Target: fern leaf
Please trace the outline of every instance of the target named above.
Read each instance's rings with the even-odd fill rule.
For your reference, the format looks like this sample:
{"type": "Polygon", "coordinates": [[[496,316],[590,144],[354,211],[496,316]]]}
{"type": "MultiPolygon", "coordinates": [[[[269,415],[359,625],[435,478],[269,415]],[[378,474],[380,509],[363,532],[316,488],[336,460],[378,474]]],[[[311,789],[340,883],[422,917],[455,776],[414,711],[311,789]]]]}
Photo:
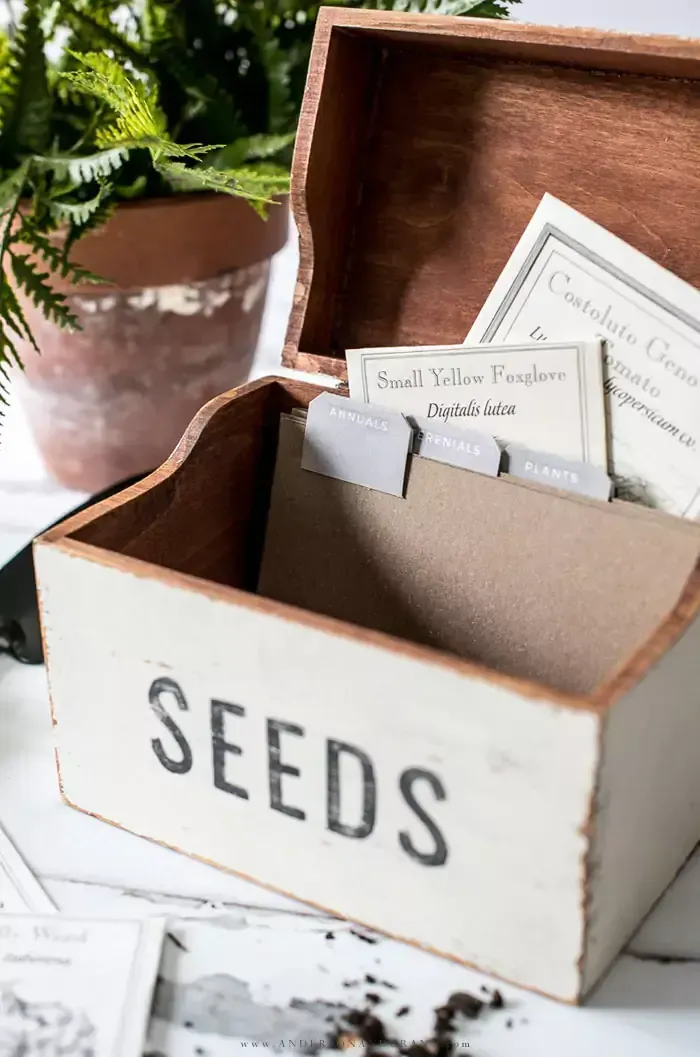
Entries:
{"type": "Polygon", "coordinates": [[[60,247],[52,242],[46,235],[33,231],[24,225],[20,230],[16,240],[20,245],[31,246],[32,250],[45,261],[53,272],[60,272],[62,264],[62,251],[60,247]]]}
{"type": "Polygon", "coordinates": [[[5,214],[6,211],[11,209],[13,205],[17,200],[17,196],[22,192],[26,178],[26,169],[20,169],[14,171],[4,180],[0,184],[0,214],[5,214]]]}
{"type": "Polygon", "coordinates": [[[48,239],[42,236],[35,236],[32,245],[33,250],[49,267],[52,272],[70,281],[72,285],[85,284],[95,284],[104,285],[108,283],[106,279],[89,270],[66,259],[65,250],[61,247],[54,244],[48,239]]]}
{"type": "Polygon", "coordinates": [[[285,168],[268,163],[259,163],[230,171],[226,173],[237,185],[236,193],[252,199],[259,198],[269,201],[275,196],[287,193],[289,189],[289,173],[285,168]]]}
{"type": "Polygon", "coordinates": [[[106,10],[100,11],[98,4],[91,0],[89,5],[93,10],[89,11],[84,8],[79,7],[77,3],[68,1],[60,3],[60,15],[62,22],[78,33],[82,32],[93,48],[96,46],[108,49],[137,68],[147,68],[148,60],[138,45],[128,38],[115,27],[114,16],[121,4],[107,5],[106,10]]]}
{"type": "MultiPolygon", "coordinates": [[[[18,214],[20,202],[26,186],[30,170],[30,162],[25,159],[8,180],[2,184],[3,192],[2,221],[0,228],[0,405],[6,402],[6,382],[8,378],[8,368],[13,361],[21,366],[21,362],[18,352],[9,332],[20,319],[13,310],[12,295],[5,295],[9,285],[7,271],[7,259],[12,256],[11,244],[13,237],[13,225],[18,214]]],[[[24,318],[21,314],[20,326],[24,318]]]]}
{"type": "Polygon", "coordinates": [[[46,155],[34,157],[34,163],[41,169],[52,173],[59,178],[67,177],[74,187],[82,184],[100,180],[110,176],[121,168],[128,158],[129,151],[122,147],[113,147],[93,154],[77,157],[73,157],[65,155],[46,155]]]}
{"type": "Polygon", "coordinates": [[[51,272],[75,284],[80,282],[105,284],[108,280],[91,272],[86,268],[74,263],[68,259],[67,242],[73,237],[70,247],[89,230],[106,221],[107,217],[103,202],[99,201],[96,209],[92,210],[86,221],[79,223],[71,211],[57,219],[52,220],[48,231],[40,230],[36,225],[34,217],[25,216],[12,242],[22,246],[29,246],[34,256],[48,264],[51,272]],[[64,228],[68,227],[68,239],[62,230],[57,239],[52,240],[49,235],[59,227],[64,228]]]}
{"type": "Polygon", "coordinates": [[[16,84],[16,78],[15,59],[13,53],[13,46],[7,31],[3,28],[0,32],[0,113],[4,122],[12,103],[13,94],[16,84]]]}
{"type": "Polygon", "coordinates": [[[71,53],[83,68],[75,71],[66,72],[62,75],[76,89],[87,96],[101,100],[115,115],[113,126],[97,140],[99,146],[108,146],[122,141],[137,140],[146,135],[166,136],[166,119],[158,105],[157,92],[145,81],[130,77],[115,60],[106,55],[91,52],[83,54],[71,53]]]}
{"type": "Polygon", "coordinates": [[[111,217],[116,207],[114,202],[103,201],[98,209],[83,224],[71,223],[63,247],[63,257],[64,267],[69,269],[74,267],[70,262],[70,255],[77,242],[91,232],[103,226],[111,217]]]}
{"type": "Polygon", "coordinates": [[[174,189],[180,191],[192,191],[200,189],[204,189],[221,193],[236,194],[236,186],[228,174],[217,169],[208,167],[192,168],[179,161],[165,159],[157,162],[156,167],[158,172],[165,177],[174,189]]]}
{"type": "MultiPolygon", "coordinates": [[[[28,324],[22,308],[9,281],[3,276],[0,294],[0,316],[5,324],[10,326],[14,332],[30,343],[36,351],[40,351],[31,329],[28,324]]],[[[11,343],[9,349],[16,366],[23,370],[24,366],[13,343],[11,343]]]]}
{"type": "Polygon", "coordinates": [[[472,17],[504,19],[508,18],[510,13],[508,5],[519,4],[523,0],[483,0],[480,4],[470,12],[472,17]]]}
{"type": "Polygon", "coordinates": [[[174,143],[167,135],[165,118],[159,107],[157,93],[147,82],[130,78],[119,65],[107,56],[89,53],[78,57],[85,69],[64,74],[77,89],[98,98],[116,114],[112,124],[97,130],[95,138],[104,158],[111,152],[128,152],[137,148],[149,150],[154,168],[177,190],[207,190],[244,197],[261,209],[270,202],[272,196],[288,190],[288,173],[278,167],[268,165],[246,166],[246,162],[254,158],[272,157],[291,142],[292,136],[253,136],[237,145],[236,165],[221,165],[221,154],[218,164],[209,166],[198,164],[187,166],[185,162],[199,163],[203,155],[222,149],[216,145],[174,143]]]}
{"type": "Polygon", "coordinates": [[[13,362],[22,369],[21,359],[15,344],[9,332],[9,327],[4,321],[0,319],[0,418],[4,417],[3,406],[7,404],[9,381],[9,369],[13,362]]]}
{"type": "Polygon", "coordinates": [[[250,136],[246,142],[247,146],[244,162],[269,159],[275,157],[295,141],[295,133],[290,134],[264,135],[250,136]]]}
{"type": "Polygon", "coordinates": [[[209,167],[191,168],[180,162],[167,160],[159,163],[157,168],[176,190],[184,191],[205,189],[240,197],[247,199],[261,214],[265,216],[265,206],[272,204],[273,196],[287,192],[289,185],[289,177],[287,171],[273,166],[262,166],[222,171],[209,167]]]}
{"type": "Polygon", "coordinates": [[[145,132],[135,137],[126,139],[112,139],[113,135],[118,134],[118,130],[114,129],[108,130],[103,130],[97,134],[97,141],[101,146],[108,143],[117,144],[119,148],[128,151],[139,149],[144,149],[149,151],[155,160],[161,157],[166,157],[196,161],[203,155],[220,149],[220,145],[184,144],[175,143],[166,137],[155,132],[145,132]]]}
{"type": "Polygon", "coordinates": [[[101,184],[97,194],[88,200],[74,202],[62,200],[52,201],[50,205],[50,210],[53,217],[60,223],[68,221],[83,227],[90,218],[100,207],[104,198],[109,196],[112,188],[107,184],[101,184]]]}
{"type": "Polygon", "coordinates": [[[51,131],[52,100],[48,85],[46,60],[44,51],[45,43],[40,21],[40,0],[27,0],[17,33],[11,45],[11,56],[2,108],[2,136],[0,146],[5,168],[13,168],[21,154],[45,151],[50,141],[51,131]]]}
{"type": "Polygon", "coordinates": [[[68,307],[65,296],[53,289],[49,282],[49,274],[38,271],[38,267],[27,254],[12,253],[11,258],[11,267],[17,285],[22,288],[30,300],[39,308],[47,318],[63,329],[81,329],[78,320],[68,307]]]}
{"type": "Polygon", "coordinates": [[[176,144],[168,136],[166,119],[158,104],[157,91],[144,81],[133,79],[112,59],[103,55],[88,53],[77,57],[86,69],[63,74],[79,91],[101,100],[115,114],[112,123],[96,131],[95,140],[105,158],[112,152],[127,152],[136,148],[149,150],[155,162],[161,157],[195,160],[205,154],[219,149],[219,145],[176,144]]]}
{"type": "Polygon", "coordinates": [[[257,135],[240,139],[222,149],[216,156],[213,163],[218,170],[235,169],[249,162],[274,158],[294,142],[295,134],[278,134],[276,135],[257,135]]]}
{"type": "Polygon", "coordinates": [[[120,201],[125,201],[143,197],[146,192],[148,184],[148,179],[146,175],[142,173],[137,176],[129,183],[117,182],[114,189],[116,195],[120,201]]]}

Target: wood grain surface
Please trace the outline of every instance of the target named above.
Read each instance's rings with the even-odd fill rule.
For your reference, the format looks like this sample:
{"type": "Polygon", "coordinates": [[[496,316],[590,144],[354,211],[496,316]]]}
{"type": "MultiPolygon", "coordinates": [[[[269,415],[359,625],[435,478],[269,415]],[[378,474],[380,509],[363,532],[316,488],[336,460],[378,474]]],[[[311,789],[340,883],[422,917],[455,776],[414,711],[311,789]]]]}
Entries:
{"type": "Polygon", "coordinates": [[[545,191],[554,194],[694,285],[700,284],[700,175],[696,146],[700,132],[700,42],[526,26],[481,20],[436,18],[330,10],[322,13],[314,49],[296,151],[292,194],[301,247],[299,281],[284,353],[285,364],[345,377],[344,349],[361,346],[461,342],[545,191]]]}

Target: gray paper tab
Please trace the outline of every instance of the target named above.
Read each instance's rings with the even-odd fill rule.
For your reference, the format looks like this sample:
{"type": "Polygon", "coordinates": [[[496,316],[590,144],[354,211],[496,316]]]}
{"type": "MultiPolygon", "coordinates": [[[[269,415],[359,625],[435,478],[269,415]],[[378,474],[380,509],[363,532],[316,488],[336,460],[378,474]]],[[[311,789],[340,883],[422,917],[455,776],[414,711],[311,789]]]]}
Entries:
{"type": "Polygon", "coordinates": [[[436,426],[428,419],[408,416],[408,420],[415,430],[413,446],[413,453],[419,456],[495,477],[499,474],[502,452],[495,438],[478,432],[440,424],[436,426]]]}
{"type": "Polygon", "coordinates": [[[558,456],[536,452],[512,445],[506,448],[506,472],[513,476],[603,501],[610,501],[613,487],[611,479],[602,468],[589,464],[564,459],[558,456]]]}
{"type": "Polygon", "coordinates": [[[323,393],[309,404],[302,459],[303,469],[397,496],[403,496],[407,461],[413,435],[410,425],[401,414],[330,393],[323,393]]]}

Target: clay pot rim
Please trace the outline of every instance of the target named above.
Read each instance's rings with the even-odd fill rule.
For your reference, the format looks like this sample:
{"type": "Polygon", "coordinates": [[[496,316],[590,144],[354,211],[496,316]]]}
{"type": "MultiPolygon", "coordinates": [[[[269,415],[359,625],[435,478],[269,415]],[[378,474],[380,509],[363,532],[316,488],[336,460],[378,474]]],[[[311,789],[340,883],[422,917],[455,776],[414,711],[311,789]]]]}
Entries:
{"type": "MultiPolygon", "coordinates": [[[[127,199],[118,201],[115,206],[115,211],[125,211],[134,212],[156,207],[167,209],[182,207],[204,201],[225,200],[231,200],[252,209],[249,202],[242,197],[214,191],[208,191],[174,193],[170,195],[146,196],[133,199],[127,199]]],[[[270,208],[285,205],[290,199],[289,192],[272,196],[270,208]]],[[[31,203],[31,198],[22,198],[19,208],[20,212],[26,212],[31,203]]],[[[62,225],[49,236],[55,239],[66,227],[62,225]]]]}
{"type": "MultiPolygon", "coordinates": [[[[270,207],[267,220],[262,220],[245,199],[215,192],[190,192],[183,194],[145,198],[120,203],[105,224],[86,234],[72,249],[72,261],[105,278],[105,283],[74,285],[62,277],[53,276],[54,287],[65,295],[99,296],[104,293],[135,292],[145,288],[196,283],[269,261],[286,243],[289,236],[290,195],[274,196],[278,205],[270,207]]],[[[59,244],[65,230],[58,229],[51,238],[59,244]]]]}

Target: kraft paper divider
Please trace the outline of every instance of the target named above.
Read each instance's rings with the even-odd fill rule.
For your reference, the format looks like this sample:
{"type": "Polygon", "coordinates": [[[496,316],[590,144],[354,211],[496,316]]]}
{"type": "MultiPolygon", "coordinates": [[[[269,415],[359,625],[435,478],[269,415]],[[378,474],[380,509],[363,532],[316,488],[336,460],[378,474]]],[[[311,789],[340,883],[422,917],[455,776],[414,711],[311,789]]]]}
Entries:
{"type": "Polygon", "coordinates": [[[700,556],[700,526],[624,504],[602,503],[505,478],[493,478],[417,457],[409,457],[406,491],[402,499],[305,471],[300,467],[305,425],[302,418],[283,415],[258,592],[283,602],[475,660],[505,674],[528,678],[565,692],[588,693],[641,644],[676,603],[700,556]]]}

